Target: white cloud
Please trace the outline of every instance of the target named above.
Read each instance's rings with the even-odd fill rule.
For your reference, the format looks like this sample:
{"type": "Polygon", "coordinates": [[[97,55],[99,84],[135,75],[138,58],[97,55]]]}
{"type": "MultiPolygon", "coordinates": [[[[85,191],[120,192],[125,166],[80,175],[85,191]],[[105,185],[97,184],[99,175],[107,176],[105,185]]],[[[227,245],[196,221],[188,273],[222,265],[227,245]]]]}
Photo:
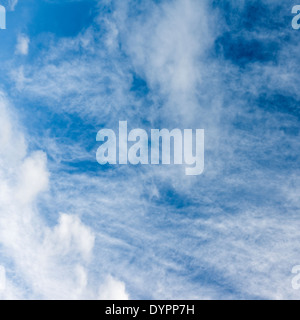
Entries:
{"type": "Polygon", "coordinates": [[[129,300],[129,297],[127,293],[126,294],[125,284],[115,279],[110,275],[109,275],[106,280],[104,284],[100,289],[99,294],[99,300],[129,300]]]}
{"type": "Polygon", "coordinates": [[[69,252],[81,254],[87,260],[91,255],[94,245],[95,238],[90,229],[83,225],[78,217],[65,214],[60,215],[59,223],[47,236],[44,244],[46,248],[50,246],[52,250],[59,252],[63,255],[68,254],[69,252]]]}
{"type": "Polygon", "coordinates": [[[162,97],[167,99],[163,109],[163,117],[179,119],[183,126],[185,121],[191,122],[198,105],[197,95],[205,77],[206,66],[203,62],[204,55],[216,36],[213,23],[213,18],[208,13],[206,1],[196,2],[189,0],[178,0],[170,2],[166,2],[159,5],[150,4],[145,10],[147,14],[142,14],[133,21],[127,18],[128,9],[124,1],[119,3],[115,21],[120,31],[120,36],[137,72],[146,79],[149,86],[162,97]]]}
{"type": "Polygon", "coordinates": [[[16,197],[22,204],[31,203],[35,200],[36,196],[41,192],[46,191],[48,187],[49,174],[46,168],[46,155],[42,152],[36,152],[30,157],[25,159],[21,165],[19,169],[18,185],[16,189],[16,197]]]}
{"type": "Polygon", "coordinates": [[[18,2],[18,0],[9,0],[9,4],[10,10],[14,11],[16,6],[17,6],[18,2]]]}
{"type": "MultiPolygon", "coordinates": [[[[89,285],[89,262],[91,258],[95,240],[94,232],[90,228],[83,224],[80,218],[75,215],[61,214],[58,225],[52,228],[48,227],[44,218],[39,211],[37,202],[40,194],[48,190],[49,178],[46,155],[41,151],[28,154],[24,137],[17,127],[17,121],[13,120],[13,112],[8,112],[9,103],[2,92],[0,98],[0,135],[2,142],[0,149],[0,230],[1,260],[10,261],[8,265],[3,264],[7,271],[7,288],[0,298],[9,299],[14,297],[23,298],[72,299],[93,299],[98,297],[98,289],[89,285]]],[[[107,286],[108,294],[113,289],[110,281],[107,286]]],[[[118,282],[114,282],[117,292],[119,292],[118,282]]],[[[106,286],[102,287],[105,295],[106,286]]]]}
{"type": "Polygon", "coordinates": [[[17,39],[16,52],[16,54],[23,55],[28,55],[29,49],[30,40],[28,36],[24,35],[19,35],[17,39]]]}

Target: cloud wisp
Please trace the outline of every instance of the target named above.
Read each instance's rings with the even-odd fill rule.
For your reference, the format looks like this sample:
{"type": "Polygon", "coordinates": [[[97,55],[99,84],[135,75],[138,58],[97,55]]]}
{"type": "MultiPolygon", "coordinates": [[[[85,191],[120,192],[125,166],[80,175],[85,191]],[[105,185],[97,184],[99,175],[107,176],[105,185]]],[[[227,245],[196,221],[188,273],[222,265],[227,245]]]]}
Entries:
{"type": "MultiPolygon", "coordinates": [[[[52,228],[48,226],[37,205],[37,200],[40,194],[48,191],[50,175],[47,166],[46,155],[40,151],[28,153],[26,139],[18,128],[18,124],[13,118],[13,114],[7,110],[12,108],[2,92],[0,99],[1,125],[1,159],[0,172],[1,176],[0,225],[1,256],[7,258],[13,268],[7,267],[8,275],[9,291],[3,291],[3,298],[21,298],[76,299],[93,298],[93,292],[88,283],[88,267],[94,246],[95,236],[92,230],[83,224],[77,215],[60,214],[58,224],[52,228]],[[13,278],[22,282],[25,288],[28,287],[29,293],[14,287],[13,278]]],[[[116,286],[116,297],[122,294],[123,289],[125,297],[125,287],[111,276],[107,289],[111,298],[114,296],[116,286]]],[[[105,296],[105,285],[102,290],[105,296]]]]}

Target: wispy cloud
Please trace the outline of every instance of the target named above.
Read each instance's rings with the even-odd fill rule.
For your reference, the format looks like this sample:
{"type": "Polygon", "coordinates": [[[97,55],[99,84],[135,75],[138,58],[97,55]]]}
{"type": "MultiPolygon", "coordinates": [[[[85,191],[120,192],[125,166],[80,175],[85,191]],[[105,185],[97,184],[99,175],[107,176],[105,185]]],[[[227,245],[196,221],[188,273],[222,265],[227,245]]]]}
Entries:
{"type": "Polygon", "coordinates": [[[30,40],[26,35],[19,35],[18,38],[16,48],[16,54],[25,55],[27,55],[29,50],[29,46],[30,40]]]}
{"type": "Polygon", "coordinates": [[[14,11],[16,6],[17,6],[18,2],[18,0],[8,0],[8,3],[10,10],[14,11]]]}
{"type": "MultiPolygon", "coordinates": [[[[37,298],[62,299],[67,297],[71,299],[80,298],[90,298],[97,297],[98,293],[96,287],[94,295],[92,289],[88,288],[88,262],[91,257],[95,239],[93,231],[82,223],[79,217],[75,215],[61,214],[57,225],[52,228],[48,227],[44,218],[37,207],[37,201],[39,194],[48,190],[49,180],[46,155],[40,151],[29,154],[27,150],[27,144],[23,134],[19,131],[17,122],[13,120],[13,115],[8,114],[8,101],[1,92],[0,108],[2,125],[0,135],[2,140],[0,153],[1,157],[0,173],[1,177],[0,222],[0,240],[2,247],[2,257],[7,257],[14,269],[7,267],[9,290],[3,292],[3,298],[37,298]],[[21,291],[10,282],[10,278],[16,278],[23,283],[24,287],[29,287],[30,294],[21,291]]],[[[119,284],[116,295],[120,295],[125,287],[119,284]]],[[[110,295],[114,295],[110,282],[107,289],[110,295]]],[[[105,294],[106,287],[104,285],[102,294],[105,294]]],[[[110,279],[118,284],[117,280],[110,279]]]]}
{"type": "MultiPolygon", "coordinates": [[[[35,38],[30,36],[32,50],[42,47],[39,58],[28,63],[13,61],[10,75],[18,94],[27,101],[24,121],[32,135],[27,143],[23,135],[12,133],[14,127],[3,111],[1,131],[3,171],[3,225],[12,239],[2,238],[6,254],[22,272],[21,277],[33,293],[46,297],[65,297],[74,292],[72,297],[121,298],[179,299],[224,298],[297,298],[297,292],[292,289],[290,272],[300,259],[298,250],[299,208],[299,123],[297,79],[296,73],[298,42],[287,40],[297,37],[285,26],[286,12],[279,1],[201,2],[182,0],[140,3],[123,1],[99,2],[98,14],[94,21],[75,37],[62,38],[47,34],[35,38]],[[130,126],[202,128],[206,129],[206,164],[204,176],[189,179],[175,167],[126,167],[104,168],[97,166],[95,158],[96,131],[105,126],[113,128],[120,120],[127,120],[130,126]],[[24,261],[36,261],[43,274],[28,272],[35,269],[29,264],[24,266],[24,261]],[[26,144],[48,152],[48,165],[44,152],[29,153],[26,144]],[[17,219],[21,204],[27,208],[22,219],[17,219]],[[34,111],[39,115],[38,123],[31,118],[34,111]],[[97,289],[88,280],[97,278],[97,289]],[[17,196],[11,205],[10,194],[17,196]],[[39,279],[40,286],[34,286],[35,279],[39,279]],[[16,186],[9,187],[10,178],[16,186]],[[36,252],[41,252],[41,258],[36,257],[36,252]]],[[[13,288],[18,295],[20,288],[13,288]]]]}

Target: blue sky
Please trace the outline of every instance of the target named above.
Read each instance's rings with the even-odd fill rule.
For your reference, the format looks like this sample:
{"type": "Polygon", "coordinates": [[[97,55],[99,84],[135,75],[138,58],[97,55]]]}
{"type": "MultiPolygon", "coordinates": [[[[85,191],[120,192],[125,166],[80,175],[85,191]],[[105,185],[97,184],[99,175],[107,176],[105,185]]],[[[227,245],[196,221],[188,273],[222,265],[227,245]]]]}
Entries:
{"type": "Polygon", "coordinates": [[[7,271],[6,291],[0,292],[0,298],[41,299],[299,299],[299,292],[292,288],[292,268],[300,263],[300,242],[299,115],[299,32],[291,28],[293,1],[265,0],[235,1],[149,0],[145,1],[115,0],[34,0],[1,0],[7,11],[7,30],[0,30],[0,263],[7,271]],[[100,166],[96,160],[96,133],[104,127],[117,130],[120,121],[128,121],[129,128],[205,129],[205,173],[200,176],[190,177],[185,175],[185,166],[100,166]]]}

